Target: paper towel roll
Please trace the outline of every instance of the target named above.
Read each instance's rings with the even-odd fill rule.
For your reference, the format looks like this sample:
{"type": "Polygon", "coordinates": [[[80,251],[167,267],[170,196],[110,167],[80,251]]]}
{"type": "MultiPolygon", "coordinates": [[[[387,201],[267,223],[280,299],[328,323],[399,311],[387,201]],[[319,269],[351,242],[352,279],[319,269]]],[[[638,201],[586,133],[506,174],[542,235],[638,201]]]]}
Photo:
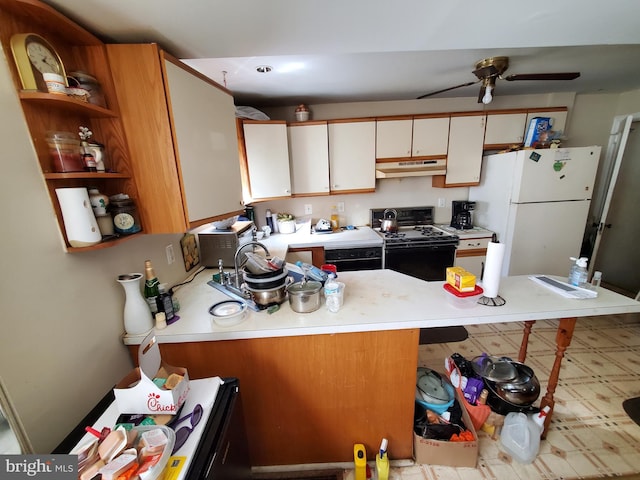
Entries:
{"type": "Polygon", "coordinates": [[[498,295],[503,259],[505,251],[505,243],[489,242],[487,250],[484,272],[482,282],[482,287],[484,291],[484,296],[490,298],[496,298],[498,295]]]}
{"type": "Polygon", "coordinates": [[[102,238],[100,231],[91,207],[87,189],[83,187],[79,188],[63,188],[55,189],[61,209],[68,241],[72,247],[84,247],[94,245],[101,242],[102,238]]]}

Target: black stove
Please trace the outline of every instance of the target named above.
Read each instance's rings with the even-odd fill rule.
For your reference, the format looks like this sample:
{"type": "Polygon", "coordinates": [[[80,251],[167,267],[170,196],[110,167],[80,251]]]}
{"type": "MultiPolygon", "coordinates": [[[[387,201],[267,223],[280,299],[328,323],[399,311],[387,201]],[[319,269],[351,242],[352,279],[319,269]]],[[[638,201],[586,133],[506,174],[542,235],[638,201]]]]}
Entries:
{"type": "Polygon", "coordinates": [[[411,207],[407,208],[394,209],[397,213],[398,230],[395,232],[382,232],[380,228],[385,209],[371,209],[371,225],[384,239],[385,245],[390,244],[419,244],[442,245],[458,245],[460,239],[456,235],[434,226],[434,207],[411,207]]]}
{"type": "Polygon", "coordinates": [[[458,236],[433,225],[435,207],[407,207],[409,208],[377,209],[371,209],[371,225],[383,239],[383,267],[428,281],[440,281],[446,279],[446,268],[454,265],[456,249],[459,242],[458,236]],[[388,210],[395,210],[398,229],[394,232],[381,232],[381,221],[388,210]]]}

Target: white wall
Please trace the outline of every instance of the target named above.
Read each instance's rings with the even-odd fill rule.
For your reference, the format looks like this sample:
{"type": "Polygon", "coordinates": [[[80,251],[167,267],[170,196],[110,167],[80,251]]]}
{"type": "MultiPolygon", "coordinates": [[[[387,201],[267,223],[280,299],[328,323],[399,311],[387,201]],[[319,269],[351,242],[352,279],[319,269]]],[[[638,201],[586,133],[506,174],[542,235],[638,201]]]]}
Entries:
{"type": "Polygon", "coordinates": [[[0,198],[2,227],[2,244],[0,292],[3,311],[0,321],[0,374],[36,452],[49,453],[133,365],[122,343],[124,292],[115,279],[121,273],[144,271],[144,260],[150,258],[161,281],[173,284],[187,276],[181,259],[178,235],[142,236],[113,248],[81,253],[65,253],[51,203],[49,199],[4,55],[0,47],[0,136],[2,171],[0,178],[0,198]],[[172,242],[178,259],[171,267],[167,266],[163,247],[172,242]]]}

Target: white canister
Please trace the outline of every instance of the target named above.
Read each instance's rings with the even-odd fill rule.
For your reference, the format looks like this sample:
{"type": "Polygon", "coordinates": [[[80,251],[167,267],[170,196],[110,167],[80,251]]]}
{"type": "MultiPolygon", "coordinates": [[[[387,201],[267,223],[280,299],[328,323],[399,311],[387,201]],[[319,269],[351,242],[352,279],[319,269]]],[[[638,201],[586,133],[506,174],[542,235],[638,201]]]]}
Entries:
{"type": "Polygon", "coordinates": [[[85,247],[94,245],[100,243],[102,238],[99,228],[90,203],[87,189],[83,187],[78,188],[60,188],[55,190],[57,195],[63,218],[68,241],[72,247],[85,247]]]}

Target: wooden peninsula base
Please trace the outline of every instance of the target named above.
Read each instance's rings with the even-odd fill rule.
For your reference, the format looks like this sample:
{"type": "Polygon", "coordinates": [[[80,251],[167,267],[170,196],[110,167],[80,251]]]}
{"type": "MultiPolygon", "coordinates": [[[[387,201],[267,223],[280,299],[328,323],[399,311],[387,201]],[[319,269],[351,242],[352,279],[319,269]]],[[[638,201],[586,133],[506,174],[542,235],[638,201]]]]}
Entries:
{"type": "MultiPolygon", "coordinates": [[[[188,368],[190,379],[231,376],[239,378],[243,393],[243,403],[251,458],[253,466],[340,462],[353,461],[353,443],[363,443],[369,453],[375,454],[382,438],[389,439],[389,454],[391,458],[411,458],[413,450],[413,420],[419,329],[234,340],[159,344],[162,357],[167,363],[188,368]]],[[[134,362],[137,357],[137,346],[129,346],[134,362]]]]}

